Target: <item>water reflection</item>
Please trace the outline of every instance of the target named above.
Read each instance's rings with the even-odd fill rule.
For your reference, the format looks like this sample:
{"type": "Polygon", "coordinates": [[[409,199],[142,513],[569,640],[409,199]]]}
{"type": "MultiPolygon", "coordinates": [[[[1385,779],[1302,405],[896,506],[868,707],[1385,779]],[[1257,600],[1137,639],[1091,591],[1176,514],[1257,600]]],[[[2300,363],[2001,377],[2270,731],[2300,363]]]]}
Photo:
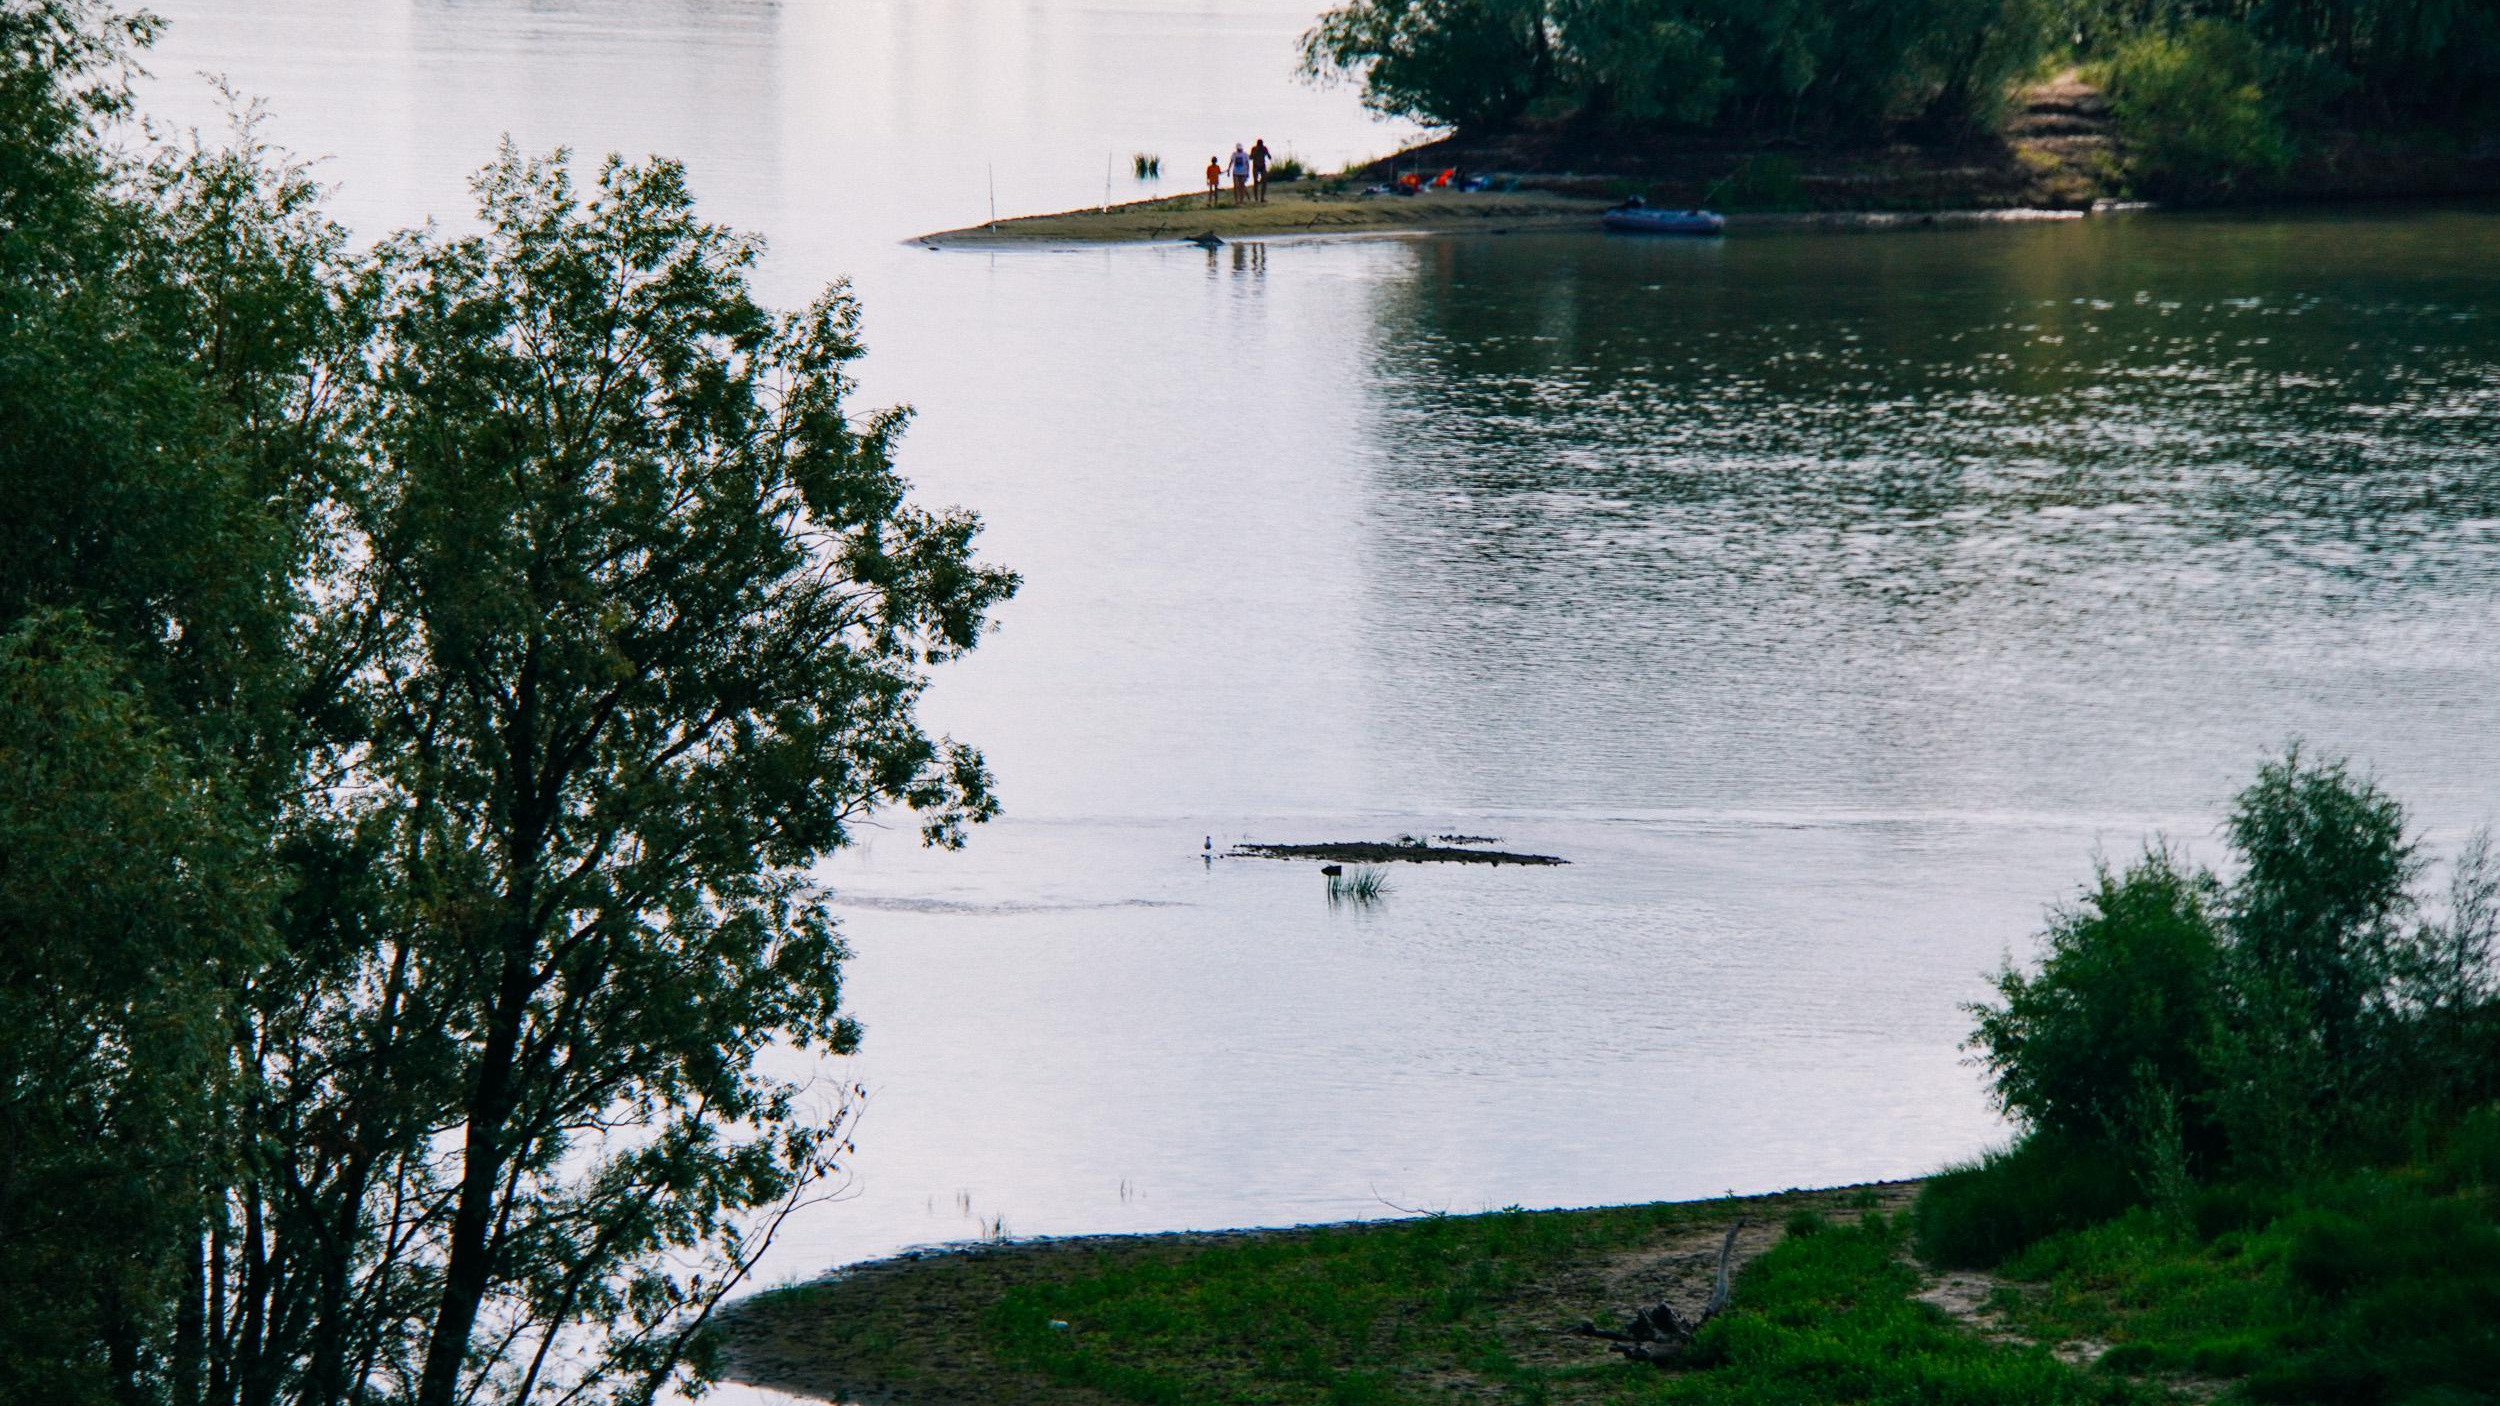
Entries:
{"type": "Polygon", "coordinates": [[[2108,805],[2110,768],[2142,780],[2135,803],[2187,807],[2288,731],[2371,738],[2371,697],[2322,682],[2387,667],[2484,677],[2496,663],[2489,589],[2500,568],[2494,411],[2500,410],[2500,336],[2468,215],[2456,221],[2074,224],[1910,237],[1628,244],[1574,239],[1442,241],[1378,301],[1379,494],[1365,542],[1383,650],[1381,736],[1451,804],[1547,804],[1594,792],[1638,808],[1750,798],[1772,807],[2021,809],[2108,805]]]}

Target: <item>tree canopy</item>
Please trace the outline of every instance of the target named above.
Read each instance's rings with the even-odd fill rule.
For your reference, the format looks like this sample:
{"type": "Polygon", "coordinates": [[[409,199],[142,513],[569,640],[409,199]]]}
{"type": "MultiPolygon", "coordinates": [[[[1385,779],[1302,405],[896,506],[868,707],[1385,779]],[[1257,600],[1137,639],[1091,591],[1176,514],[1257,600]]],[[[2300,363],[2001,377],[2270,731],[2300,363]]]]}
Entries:
{"type": "Polygon", "coordinates": [[[154,29],[83,0],[0,0],[0,614],[0,1269],[0,1396],[196,1404],[638,1400],[704,1369],[701,1327],[779,1222],[847,1153],[848,1096],[761,1073],[765,1046],[847,1052],[860,1034],[840,1004],[841,939],[810,866],[874,811],[914,811],[929,842],[953,846],[998,807],[978,752],[922,729],[916,711],[931,668],[974,646],[1017,578],[977,557],[973,516],[915,506],[893,462],[906,414],[852,405],[862,311],[841,285],[795,313],[760,305],[748,286],[760,242],[701,219],[680,166],[501,154],[478,176],[478,232],[416,230],[354,252],[302,168],[260,142],[248,106],[229,141],[152,142],[128,129],[127,72],[154,29]]]}
{"type": "MultiPolygon", "coordinates": [[[[2255,87],[2261,107],[2308,119],[2375,124],[2455,121],[2489,113],[2500,65],[2500,0],[2334,0],[2291,6],[2247,0],[1796,0],[1352,0],[1328,12],[1305,38],[1306,70],[1359,76],[1369,105],[1386,113],[1478,133],[1560,123],[1643,131],[1712,129],[1758,135],[1871,137],[1908,123],[1942,136],[1985,127],[2013,81],[2053,60],[2108,63],[2139,41],[2179,42],[2212,56],[2242,46],[2234,87],[2255,87]]],[[[2207,62],[2181,77],[2200,80],[2217,65],[2207,62]]]]}

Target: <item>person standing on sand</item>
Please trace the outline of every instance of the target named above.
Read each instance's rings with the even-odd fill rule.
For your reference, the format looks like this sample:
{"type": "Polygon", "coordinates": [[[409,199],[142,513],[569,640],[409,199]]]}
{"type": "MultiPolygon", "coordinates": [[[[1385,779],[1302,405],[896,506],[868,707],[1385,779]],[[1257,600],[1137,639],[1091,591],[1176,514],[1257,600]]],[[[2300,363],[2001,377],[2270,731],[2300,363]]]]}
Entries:
{"type": "Polygon", "coordinates": [[[1249,181],[1251,170],[1251,160],[1244,147],[1237,143],[1230,160],[1230,167],[1232,179],[1232,204],[1239,207],[1247,202],[1249,181]]]}
{"type": "Polygon", "coordinates": [[[1266,204],[1268,188],[1268,171],[1273,157],[1262,136],[1256,139],[1248,154],[1250,161],[1254,202],[1266,204]]]}
{"type": "Polygon", "coordinates": [[[1218,157],[1211,155],[1205,169],[1207,209],[1216,208],[1219,202],[1222,169],[1218,157]]]}

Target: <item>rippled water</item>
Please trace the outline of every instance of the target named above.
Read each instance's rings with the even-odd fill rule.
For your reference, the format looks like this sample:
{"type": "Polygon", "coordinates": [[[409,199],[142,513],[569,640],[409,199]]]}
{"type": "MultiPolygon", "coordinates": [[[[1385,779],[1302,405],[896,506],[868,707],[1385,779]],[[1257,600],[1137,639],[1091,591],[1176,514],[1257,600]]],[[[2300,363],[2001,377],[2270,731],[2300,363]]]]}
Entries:
{"type": "Polygon", "coordinates": [[[2264,750],[2296,735],[2372,764],[2442,842],[2500,806],[2500,216],[2481,210],[2128,218],[1878,236],[1745,235],[1710,244],[1561,236],[980,254],[922,252],[903,236],[983,217],[992,169],[1007,212],[1098,199],[1103,155],[1192,153],[1256,135],[1331,160],[1399,137],[1287,76],[1304,7],[1257,3],[640,5],[608,0],[253,5],[179,0],[153,100],[190,121],[208,109],[188,70],[215,67],[274,100],[276,135],[319,152],[360,230],[446,213],[496,137],[680,153],[719,214],[773,237],[767,284],[785,299],[849,274],[868,303],[872,394],[918,407],[904,461],[929,497],[981,510],[993,552],[1029,578],[996,637],[943,681],[932,714],[991,753],[1011,813],[960,855],[923,854],[902,825],[828,866],[856,952],[847,992],[870,1037],[846,1074],[874,1088],[851,1197],[795,1224],[764,1272],[777,1280],[1003,1218],[1019,1234],[1205,1226],[1671,1196],[1915,1173],[2000,1135],[1957,1045],[1988,967],[2026,948],[2043,904],[2159,829],[2209,854],[2218,809],[2264,750]],[[1573,859],[1561,870],[1402,869],[1376,909],[1330,909],[1309,866],[1200,859],[1201,841],[1482,833],[1573,859]]]}

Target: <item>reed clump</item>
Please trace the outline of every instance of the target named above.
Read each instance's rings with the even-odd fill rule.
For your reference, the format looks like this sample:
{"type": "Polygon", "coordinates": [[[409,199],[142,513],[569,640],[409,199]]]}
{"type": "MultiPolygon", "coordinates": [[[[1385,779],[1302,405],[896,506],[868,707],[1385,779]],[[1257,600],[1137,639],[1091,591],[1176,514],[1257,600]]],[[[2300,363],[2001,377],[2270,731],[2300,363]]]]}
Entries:
{"type": "Polygon", "coordinates": [[[1373,866],[1355,866],[1350,869],[1327,874],[1327,893],[1331,904],[1348,903],[1367,906],[1379,902],[1388,895],[1392,887],[1384,870],[1373,866]]]}

